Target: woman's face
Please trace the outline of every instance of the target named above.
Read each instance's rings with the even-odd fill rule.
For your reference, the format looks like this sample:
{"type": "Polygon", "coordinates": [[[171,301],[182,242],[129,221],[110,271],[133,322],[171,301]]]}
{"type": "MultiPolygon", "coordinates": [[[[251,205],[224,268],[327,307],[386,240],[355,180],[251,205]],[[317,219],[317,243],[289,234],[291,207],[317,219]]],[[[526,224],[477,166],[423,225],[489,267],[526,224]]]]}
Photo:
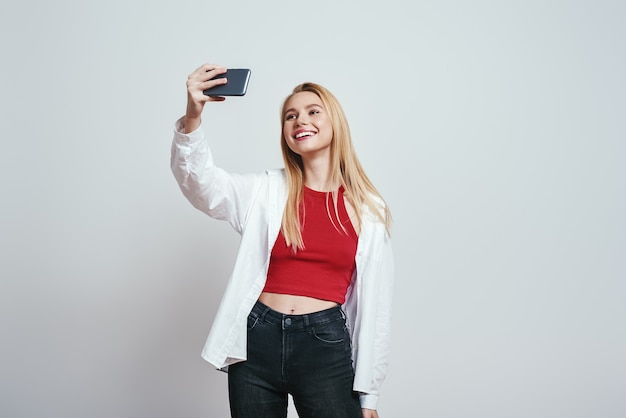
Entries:
{"type": "Polygon", "coordinates": [[[283,137],[290,149],[297,154],[304,158],[314,157],[326,155],[330,156],[330,146],[333,136],[332,124],[330,118],[323,105],[321,100],[315,93],[309,92],[300,92],[293,95],[285,104],[285,111],[283,119],[283,137]]]}

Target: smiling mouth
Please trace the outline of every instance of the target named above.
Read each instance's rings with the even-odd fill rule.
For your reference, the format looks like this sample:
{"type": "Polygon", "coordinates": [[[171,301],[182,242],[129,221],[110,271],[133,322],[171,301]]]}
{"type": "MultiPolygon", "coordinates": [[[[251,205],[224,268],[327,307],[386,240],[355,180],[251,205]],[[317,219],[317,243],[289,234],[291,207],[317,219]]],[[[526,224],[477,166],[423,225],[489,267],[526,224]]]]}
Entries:
{"type": "Polygon", "coordinates": [[[317,132],[309,131],[298,132],[294,137],[296,139],[302,139],[307,137],[314,136],[316,133],[317,132]]]}

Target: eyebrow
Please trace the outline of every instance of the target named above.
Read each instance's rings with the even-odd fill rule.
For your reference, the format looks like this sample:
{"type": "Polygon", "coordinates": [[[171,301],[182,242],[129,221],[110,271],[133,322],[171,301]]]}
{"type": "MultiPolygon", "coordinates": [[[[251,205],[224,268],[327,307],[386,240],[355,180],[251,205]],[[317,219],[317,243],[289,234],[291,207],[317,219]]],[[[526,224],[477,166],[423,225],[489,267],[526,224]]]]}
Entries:
{"type": "MultiPolygon", "coordinates": [[[[322,105],[313,103],[314,104],[310,104],[306,106],[305,105],[305,109],[309,109],[313,107],[318,107],[323,109],[323,107],[322,105]]],[[[286,113],[297,111],[293,108],[288,108],[290,109],[285,110],[284,114],[288,114],[286,113]]]]}

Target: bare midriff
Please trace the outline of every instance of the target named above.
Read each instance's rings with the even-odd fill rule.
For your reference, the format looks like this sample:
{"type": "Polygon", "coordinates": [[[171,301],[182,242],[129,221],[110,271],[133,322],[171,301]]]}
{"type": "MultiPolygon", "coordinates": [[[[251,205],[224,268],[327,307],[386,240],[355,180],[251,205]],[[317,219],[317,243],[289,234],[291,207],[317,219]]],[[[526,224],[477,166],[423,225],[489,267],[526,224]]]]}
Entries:
{"type": "Polygon", "coordinates": [[[312,313],[335,307],[339,304],[336,302],[318,299],[310,297],[276,293],[262,292],[259,298],[259,301],[274,310],[284,314],[299,315],[312,313]]]}

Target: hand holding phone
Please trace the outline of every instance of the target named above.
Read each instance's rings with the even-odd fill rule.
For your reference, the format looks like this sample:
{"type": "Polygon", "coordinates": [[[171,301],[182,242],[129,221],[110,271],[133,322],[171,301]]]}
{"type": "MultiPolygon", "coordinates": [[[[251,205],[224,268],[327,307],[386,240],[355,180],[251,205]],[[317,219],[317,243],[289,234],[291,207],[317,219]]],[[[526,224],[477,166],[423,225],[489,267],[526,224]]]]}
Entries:
{"type": "Polygon", "coordinates": [[[222,96],[208,96],[204,94],[204,90],[223,83],[227,80],[210,80],[216,76],[226,72],[227,68],[214,64],[203,64],[195,70],[188,76],[186,84],[187,90],[187,103],[185,115],[183,123],[184,127],[182,131],[188,133],[194,131],[201,124],[201,117],[204,107],[207,102],[220,102],[225,100],[226,98],[222,96]]]}
{"type": "Polygon", "coordinates": [[[226,73],[214,77],[211,79],[226,78],[228,83],[219,85],[203,91],[204,95],[211,96],[242,96],[246,94],[248,83],[250,78],[251,70],[249,69],[227,69],[226,73]]]}

